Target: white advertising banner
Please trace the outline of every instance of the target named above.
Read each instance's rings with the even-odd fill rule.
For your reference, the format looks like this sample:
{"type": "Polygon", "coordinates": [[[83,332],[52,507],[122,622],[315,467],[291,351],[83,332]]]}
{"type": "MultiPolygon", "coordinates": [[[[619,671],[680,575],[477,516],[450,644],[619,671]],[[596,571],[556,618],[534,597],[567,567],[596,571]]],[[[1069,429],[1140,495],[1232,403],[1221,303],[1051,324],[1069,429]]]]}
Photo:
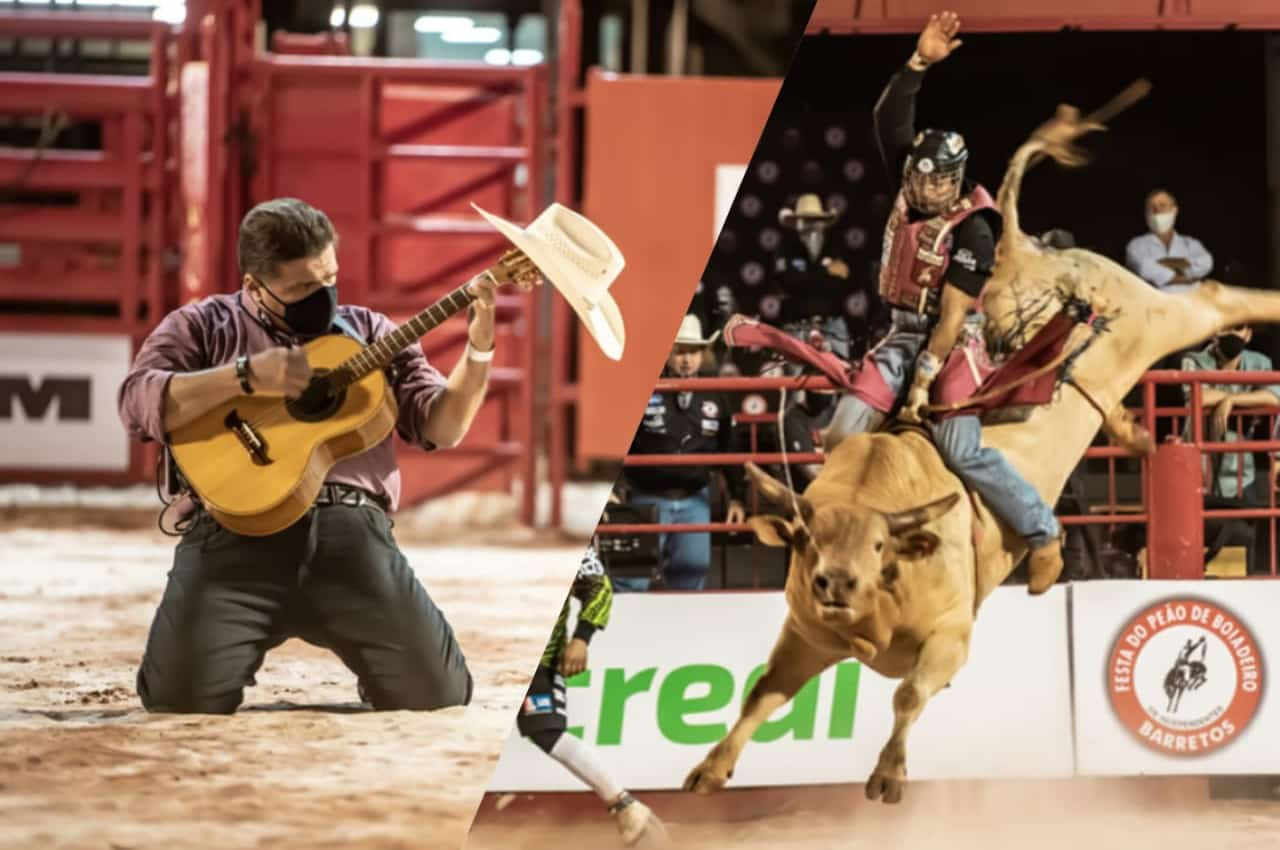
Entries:
{"type": "MultiPolygon", "coordinates": [[[[743,593],[622,595],[616,597],[611,626],[593,638],[589,669],[567,687],[570,725],[599,755],[621,784],[634,789],[678,789],[686,774],[729,729],[744,698],[766,660],[786,614],[782,593],[743,593]]],[[[1071,710],[1068,671],[1066,591],[1060,588],[1034,599],[1021,588],[999,589],[981,608],[968,663],[948,687],[930,701],[908,739],[909,776],[913,779],[1063,777],[1072,775],[1071,710]]],[[[736,768],[730,787],[859,782],[867,779],[893,726],[892,693],[899,682],[883,678],[854,661],[846,661],[812,681],[759,731],[736,768]]],[[[577,780],[513,730],[489,788],[496,791],[583,790],[577,780]]]]}
{"type": "Polygon", "coordinates": [[[714,230],[712,236],[713,241],[718,239],[728,214],[731,209],[748,166],[744,164],[717,164],[715,172],[715,213],[714,230]]]}
{"type": "Polygon", "coordinates": [[[1181,774],[1280,774],[1280,703],[1271,695],[1271,652],[1280,646],[1280,582],[1266,581],[1105,581],[1075,585],[1072,599],[1078,773],[1085,775],[1181,774]]]}
{"type": "Polygon", "coordinates": [[[116,394],[131,364],[131,342],[126,335],[0,333],[0,467],[30,469],[126,470],[129,463],[129,440],[117,413],[116,394]]]}

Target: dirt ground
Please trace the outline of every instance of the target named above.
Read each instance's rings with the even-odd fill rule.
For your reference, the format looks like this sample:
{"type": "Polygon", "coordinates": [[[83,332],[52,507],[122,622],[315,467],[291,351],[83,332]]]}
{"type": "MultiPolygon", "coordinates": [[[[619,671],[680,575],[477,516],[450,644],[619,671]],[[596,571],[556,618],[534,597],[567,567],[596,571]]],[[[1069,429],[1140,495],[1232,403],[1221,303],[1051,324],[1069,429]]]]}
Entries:
{"type": "MultiPolygon", "coordinates": [[[[1023,850],[1207,850],[1274,850],[1280,846],[1280,802],[1210,801],[1206,793],[1150,793],[1154,780],[952,784],[919,784],[908,789],[917,799],[897,806],[866,803],[860,789],[772,791],[767,799],[734,799],[744,792],[731,791],[706,799],[670,794],[636,794],[664,816],[674,847],[680,850],[1023,850]]],[[[556,850],[567,847],[611,848],[620,846],[612,824],[586,796],[573,807],[539,805],[534,797],[521,795],[501,810],[487,799],[466,843],[466,850],[556,850]]]]}
{"type": "Polygon", "coordinates": [[[525,686],[579,561],[583,543],[500,548],[403,545],[416,572],[454,626],[476,680],[473,705],[431,713],[361,711],[354,677],[329,653],[293,640],[270,654],[241,711],[233,717],[149,716],[141,710],[132,687],[136,668],[171,560],[172,542],[157,532],[15,528],[9,522],[0,532],[0,781],[0,848],[93,848],[97,850],[284,848],[401,848],[453,850],[459,847],[507,735],[525,686]]]}

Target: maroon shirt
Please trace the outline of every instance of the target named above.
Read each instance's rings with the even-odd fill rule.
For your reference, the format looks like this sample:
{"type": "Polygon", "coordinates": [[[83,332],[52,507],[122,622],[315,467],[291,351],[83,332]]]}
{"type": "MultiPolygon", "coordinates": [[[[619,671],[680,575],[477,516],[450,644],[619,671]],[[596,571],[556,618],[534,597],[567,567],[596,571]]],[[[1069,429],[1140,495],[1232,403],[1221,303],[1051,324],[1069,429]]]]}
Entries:
{"type": "MultiPolygon", "coordinates": [[[[173,374],[199,371],[229,363],[242,355],[251,355],[272,347],[299,343],[301,339],[258,319],[257,305],[242,292],[219,294],[182,307],[165,317],[146,339],[120,389],[118,399],[120,416],[130,434],[138,439],[167,442],[163,421],[166,388],[173,374]]],[[[398,377],[393,389],[399,408],[397,431],[405,441],[429,450],[435,447],[423,436],[426,417],[436,396],[445,387],[445,377],[429,363],[417,342],[401,352],[393,362],[398,377]]],[[[330,471],[325,482],[358,487],[386,498],[394,511],[398,506],[401,484],[390,435],[385,441],[365,452],[337,463],[330,471]]],[[[364,307],[341,305],[337,313],[370,342],[392,332],[396,326],[389,318],[364,307]]]]}

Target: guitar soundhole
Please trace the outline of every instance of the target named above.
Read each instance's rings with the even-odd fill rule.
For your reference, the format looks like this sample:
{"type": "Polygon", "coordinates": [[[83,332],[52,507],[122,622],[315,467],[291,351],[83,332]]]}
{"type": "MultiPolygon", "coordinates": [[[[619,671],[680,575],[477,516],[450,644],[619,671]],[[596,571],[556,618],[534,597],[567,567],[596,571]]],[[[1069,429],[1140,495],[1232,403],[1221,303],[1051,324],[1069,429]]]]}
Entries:
{"type": "Polygon", "coordinates": [[[294,419],[304,422],[318,422],[329,418],[341,408],[346,396],[345,388],[334,393],[330,382],[324,378],[330,370],[315,370],[311,382],[301,395],[286,402],[286,407],[289,413],[294,419]]]}

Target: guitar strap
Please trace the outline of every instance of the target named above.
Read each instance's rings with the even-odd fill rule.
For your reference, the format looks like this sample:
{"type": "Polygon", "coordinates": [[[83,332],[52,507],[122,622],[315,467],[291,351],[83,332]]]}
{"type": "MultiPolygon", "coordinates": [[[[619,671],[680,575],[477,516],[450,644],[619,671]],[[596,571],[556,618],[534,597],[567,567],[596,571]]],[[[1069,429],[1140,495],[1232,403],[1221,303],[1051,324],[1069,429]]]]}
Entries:
{"type": "MultiPolygon", "coordinates": [[[[333,321],[333,327],[337,328],[344,335],[350,338],[364,346],[369,344],[369,341],[355,329],[353,325],[340,315],[335,315],[333,321]]],[[[398,371],[393,363],[388,365],[385,370],[388,382],[394,386],[398,377],[398,371]]]]}

